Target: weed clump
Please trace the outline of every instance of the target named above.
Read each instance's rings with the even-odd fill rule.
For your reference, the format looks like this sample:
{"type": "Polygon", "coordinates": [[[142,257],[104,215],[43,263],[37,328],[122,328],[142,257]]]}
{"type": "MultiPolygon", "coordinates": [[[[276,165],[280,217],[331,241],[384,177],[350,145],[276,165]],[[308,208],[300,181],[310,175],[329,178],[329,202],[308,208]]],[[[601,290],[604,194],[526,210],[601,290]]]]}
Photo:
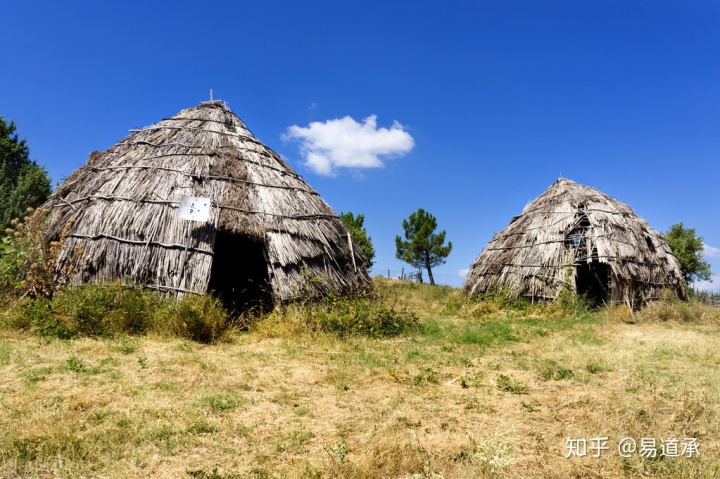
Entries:
{"type": "Polygon", "coordinates": [[[675,321],[683,323],[690,323],[708,319],[720,320],[720,309],[709,306],[696,301],[685,302],[674,298],[672,299],[665,299],[651,303],[644,308],[637,316],[638,321],[643,322],[662,322],[675,321]]]}
{"type": "Polygon", "coordinates": [[[63,288],[56,292],[53,298],[21,298],[5,316],[4,325],[18,329],[31,330],[40,336],[67,339],[78,337],[116,337],[122,335],[140,335],[150,333],[184,338],[203,343],[215,343],[236,327],[248,326],[258,319],[277,323],[312,333],[325,332],[342,337],[361,335],[376,338],[392,337],[420,328],[420,323],[414,313],[388,306],[374,296],[363,296],[351,298],[327,297],[317,300],[287,304],[266,316],[253,316],[258,313],[249,313],[240,318],[232,318],[219,299],[209,295],[191,295],[178,300],[144,288],[140,285],[116,283],[89,284],[63,288]]]}
{"type": "Polygon", "coordinates": [[[509,393],[514,394],[528,394],[529,390],[528,386],[520,381],[516,380],[504,375],[498,375],[496,378],[496,383],[497,387],[500,391],[509,393]]]}
{"type": "Polygon", "coordinates": [[[162,334],[170,333],[177,336],[203,343],[214,343],[230,328],[231,322],[226,311],[219,300],[209,295],[188,296],[178,301],[165,301],[155,314],[153,327],[156,332],[162,334]]]}
{"type": "Polygon", "coordinates": [[[470,458],[473,463],[480,464],[483,468],[484,472],[492,477],[502,470],[516,463],[510,454],[510,449],[507,445],[490,440],[486,440],[479,443],[470,458]]]}
{"type": "Polygon", "coordinates": [[[480,293],[473,296],[472,299],[477,303],[483,302],[490,305],[494,306],[496,309],[501,310],[521,312],[525,312],[532,308],[532,302],[527,298],[512,295],[506,287],[499,286],[487,293],[480,293]]]}
{"type": "Polygon", "coordinates": [[[122,335],[138,335],[150,333],[161,335],[172,335],[205,343],[214,343],[232,326],[232,322],[219,300],[208,295],[185,297],[177,301],[173,297],[168,297],[134,284],[127,285],[116,282],[110,283],[80,285],[59,290],[52,299],[21,299],[13,310],[8,313],[6,323],[11,327],[33,331],[40,336],[67,339],[78,337],[114,337],[122,335]]]}
{"type": "Polygon", "coordinates": [[[386,305],[378,298],[366,295],[352,298],[344,298],[329,296],[321,300],[298,303],[292,303],[280,308],[267,319],[271,323],[282,323],[287,327],[300,331],[312,333],[330,333],[342,338],[353,336],[366,336],[374,338],[385,338],[397,336],[420,328],[420,322],[415,314],[406,310],[400,310],[386,305]]]}
{"type": "Polygon", "coordinates": [[[572,370],[561,366],[561,365],[554,360],[550,359],[545,359],[538,362],[538,373],[543,380],[562,380],[574,378],[574,374],[572,370]]]}
{"type": "Polygon", "coordinates": [[[152,324],[152,314],[163,299],[152,291],[148,291],[137,285],[125,285],[117,283],[91,284],[66,288],[59,291],[50,303],[53,317],[47,317],[43,324],[37,324],[41,332],[56,333],[61,336],[97,336],[110,337],[121,333],[138,334],[146,332],[152,324]]]}
{"type": "Polygon", "coordinates": [[[396,336],[419,327],[417,316],[413,313],[405,311],[399,311],[372,298],[364,297],[348,299],[333,297],[310,307],[307,311],[311,327],[316,330],[334,333],[341,337],[356,335],[363,335],[376,338],[391,337],[396,336]]]}
{"type": "Polygon", "coordinates": [[[591,317],[594,309],[589,301],[585,296],[576,294],[568,289],[563,289],[554,301],[533,301],[529,298],[513,295],[506,287],[498,286],[491,291],[484,293],[479,293],[461,299],[454,297],[449,298],[443,313],[456,314],[474,319],[485,319],[499,316],[510,317],[567,317],[577,320],[585,320],[591,317]]]}
{"type": "MultiPolygon", "coordinates": [[[[47,242],[44,237],[44,226],[51,210],[27,208],[27,216],[21,219],[17,218],[13,220],[0,239],[0,293],[6,296],[17,296],[35,298],[52,298],[61,284],[65,282],[74,272],[70,267],[59,271],[55,269],[57,259],[62,250],[62,244],[75,220],[71,220],[61,232],[58,241],[47,242]]],[[[81,249],[76,247],[66,254],[73,255],[80,254],[81,249]]]]}

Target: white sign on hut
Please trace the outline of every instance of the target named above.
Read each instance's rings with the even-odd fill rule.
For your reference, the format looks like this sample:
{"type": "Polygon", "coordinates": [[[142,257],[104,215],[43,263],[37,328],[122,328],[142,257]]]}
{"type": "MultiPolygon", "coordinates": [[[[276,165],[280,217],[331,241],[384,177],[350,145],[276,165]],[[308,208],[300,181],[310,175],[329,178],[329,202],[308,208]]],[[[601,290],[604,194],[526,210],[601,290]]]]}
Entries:
{"type": "Polygon", "coordinates": [[[181,219],[203,222],[207,222],[209,217],[210,203],[210,198],[197,197],[182,195],[180,201],[178,214],[178,218],[181,219]]]}

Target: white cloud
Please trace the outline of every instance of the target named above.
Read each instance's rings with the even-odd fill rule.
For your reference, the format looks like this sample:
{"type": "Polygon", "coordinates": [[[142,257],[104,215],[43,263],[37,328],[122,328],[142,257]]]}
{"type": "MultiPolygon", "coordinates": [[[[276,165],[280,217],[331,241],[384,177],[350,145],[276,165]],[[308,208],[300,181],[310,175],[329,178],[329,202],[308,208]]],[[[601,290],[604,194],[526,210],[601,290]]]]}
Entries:
{"type": "Polygon", "coordinates": [[[383,167],[382,159],[401,156],[411,151],[414,146],[414,140],[397,121],[389,128],[377,128],[376,115],[371,115],[359,123],[349,116],[340,119],[328,120],[324,122],[312,122],[306,127],[292,125],[282,137],[284,141],[296,140],[300,142],[301,152],[305,160],[305,165],[318,174],[332,176],[341,168],[359,169],[383,167]]]}
{"type": "Polygon", "coordinates": [[[458,271],[458,275],[462,277],[466,277],[470,270],[468,269],[462,269],[458,271]]]}
{"type": "Polygon", "coordinates": [[[704,256],[711,258],[720,258],[720,248],[717,248],[704,243],[703,244],[703,252],[704,256]]]}

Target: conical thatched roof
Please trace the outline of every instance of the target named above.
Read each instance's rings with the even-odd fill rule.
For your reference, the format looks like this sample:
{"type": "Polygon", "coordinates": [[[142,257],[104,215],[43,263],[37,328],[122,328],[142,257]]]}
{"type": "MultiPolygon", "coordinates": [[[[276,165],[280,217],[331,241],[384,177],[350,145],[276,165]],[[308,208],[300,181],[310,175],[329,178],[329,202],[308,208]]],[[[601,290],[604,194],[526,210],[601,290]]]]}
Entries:
{"type": "Polygon", "coordinates": [[[566,179],[559,179],[541,195],[526,206],[520,215],[513,218],[507,227],[495,235],[471,266],[465,285],[466,294],[490,292],[499,287],[504,288],[510,295],[553,300],[565,287],[576,293],[585,294],[596,302],[621,302],[636,307],[650,300],[661,298],[667,288],[683,299],[687,293],[680,266],[663,236],[654,230],[627,205],[593,188],[581,185],[566,179]]]}
{"type": "Polygon", "coordinates": [[[210,289],[224,292],[225,296],[242,295],[253,289],[258,294],[268,294],[273,301],[290,299],[300,295],[329,292],[340,294],[371,287],[366,260],[335,213],[311,187],[273,151],[255,138],[242,121],[221,102],[211,101],[182,111],[151,126],[138,130],[105,151],[92,153],[86,164],[70,175],[47,203],[53,209],[46,236],[55,240],[72,220],[58,264],[58,270],[73,271],[72,282],[107,281],[129,279],[159,290],[202,293],[210,289]],[[212,206],[208,223],[177,219],[181,195],[210,198],[212,206]]]}

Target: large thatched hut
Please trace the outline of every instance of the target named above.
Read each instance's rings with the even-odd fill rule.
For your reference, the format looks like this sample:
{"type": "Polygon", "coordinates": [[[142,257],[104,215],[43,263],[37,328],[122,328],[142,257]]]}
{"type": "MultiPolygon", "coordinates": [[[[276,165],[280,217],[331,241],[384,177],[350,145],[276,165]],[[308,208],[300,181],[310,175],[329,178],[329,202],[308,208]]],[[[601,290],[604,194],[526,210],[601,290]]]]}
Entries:
{"type": "Polygon", "coordinates": [[[526,206],[520,215],[513,218],[507,227],[493,237],[471,266],[465,285],[465,293],[470,294],[493,291],[500,287],[513,296],[521,296],[541,300],[555,299],[564,288],[586,297],[597,304],[604,302],[623,303],[635,308],[651,300],[661,298],[666,289],[685,299],[687,292],[680,265],[663,236],[654,230],[627,205],[593,188],[560,178],[542,194],[526,206]]]}
{"type": "Polygon", "coordinates": [[[91,153],[87,162],[66,179],[47,203],[52,211],[46,235],[50,240],[65,239],[56,269],[70,274],[69,282],[77,283],[129,280],[160,290],[185,294],[214,290],[237,307],[260,300],[272,303],[306,295],[327,293],[344,294],[371,287],[367,261],[334,211],[280,156],[258,140],[223,102],[212,101],[187,109],[146,128],[131,131],[130,135],[105,151],[91,153]],[[209,198],[209,217],[205,222],[178,218],[181,197],[209,198]]]}

